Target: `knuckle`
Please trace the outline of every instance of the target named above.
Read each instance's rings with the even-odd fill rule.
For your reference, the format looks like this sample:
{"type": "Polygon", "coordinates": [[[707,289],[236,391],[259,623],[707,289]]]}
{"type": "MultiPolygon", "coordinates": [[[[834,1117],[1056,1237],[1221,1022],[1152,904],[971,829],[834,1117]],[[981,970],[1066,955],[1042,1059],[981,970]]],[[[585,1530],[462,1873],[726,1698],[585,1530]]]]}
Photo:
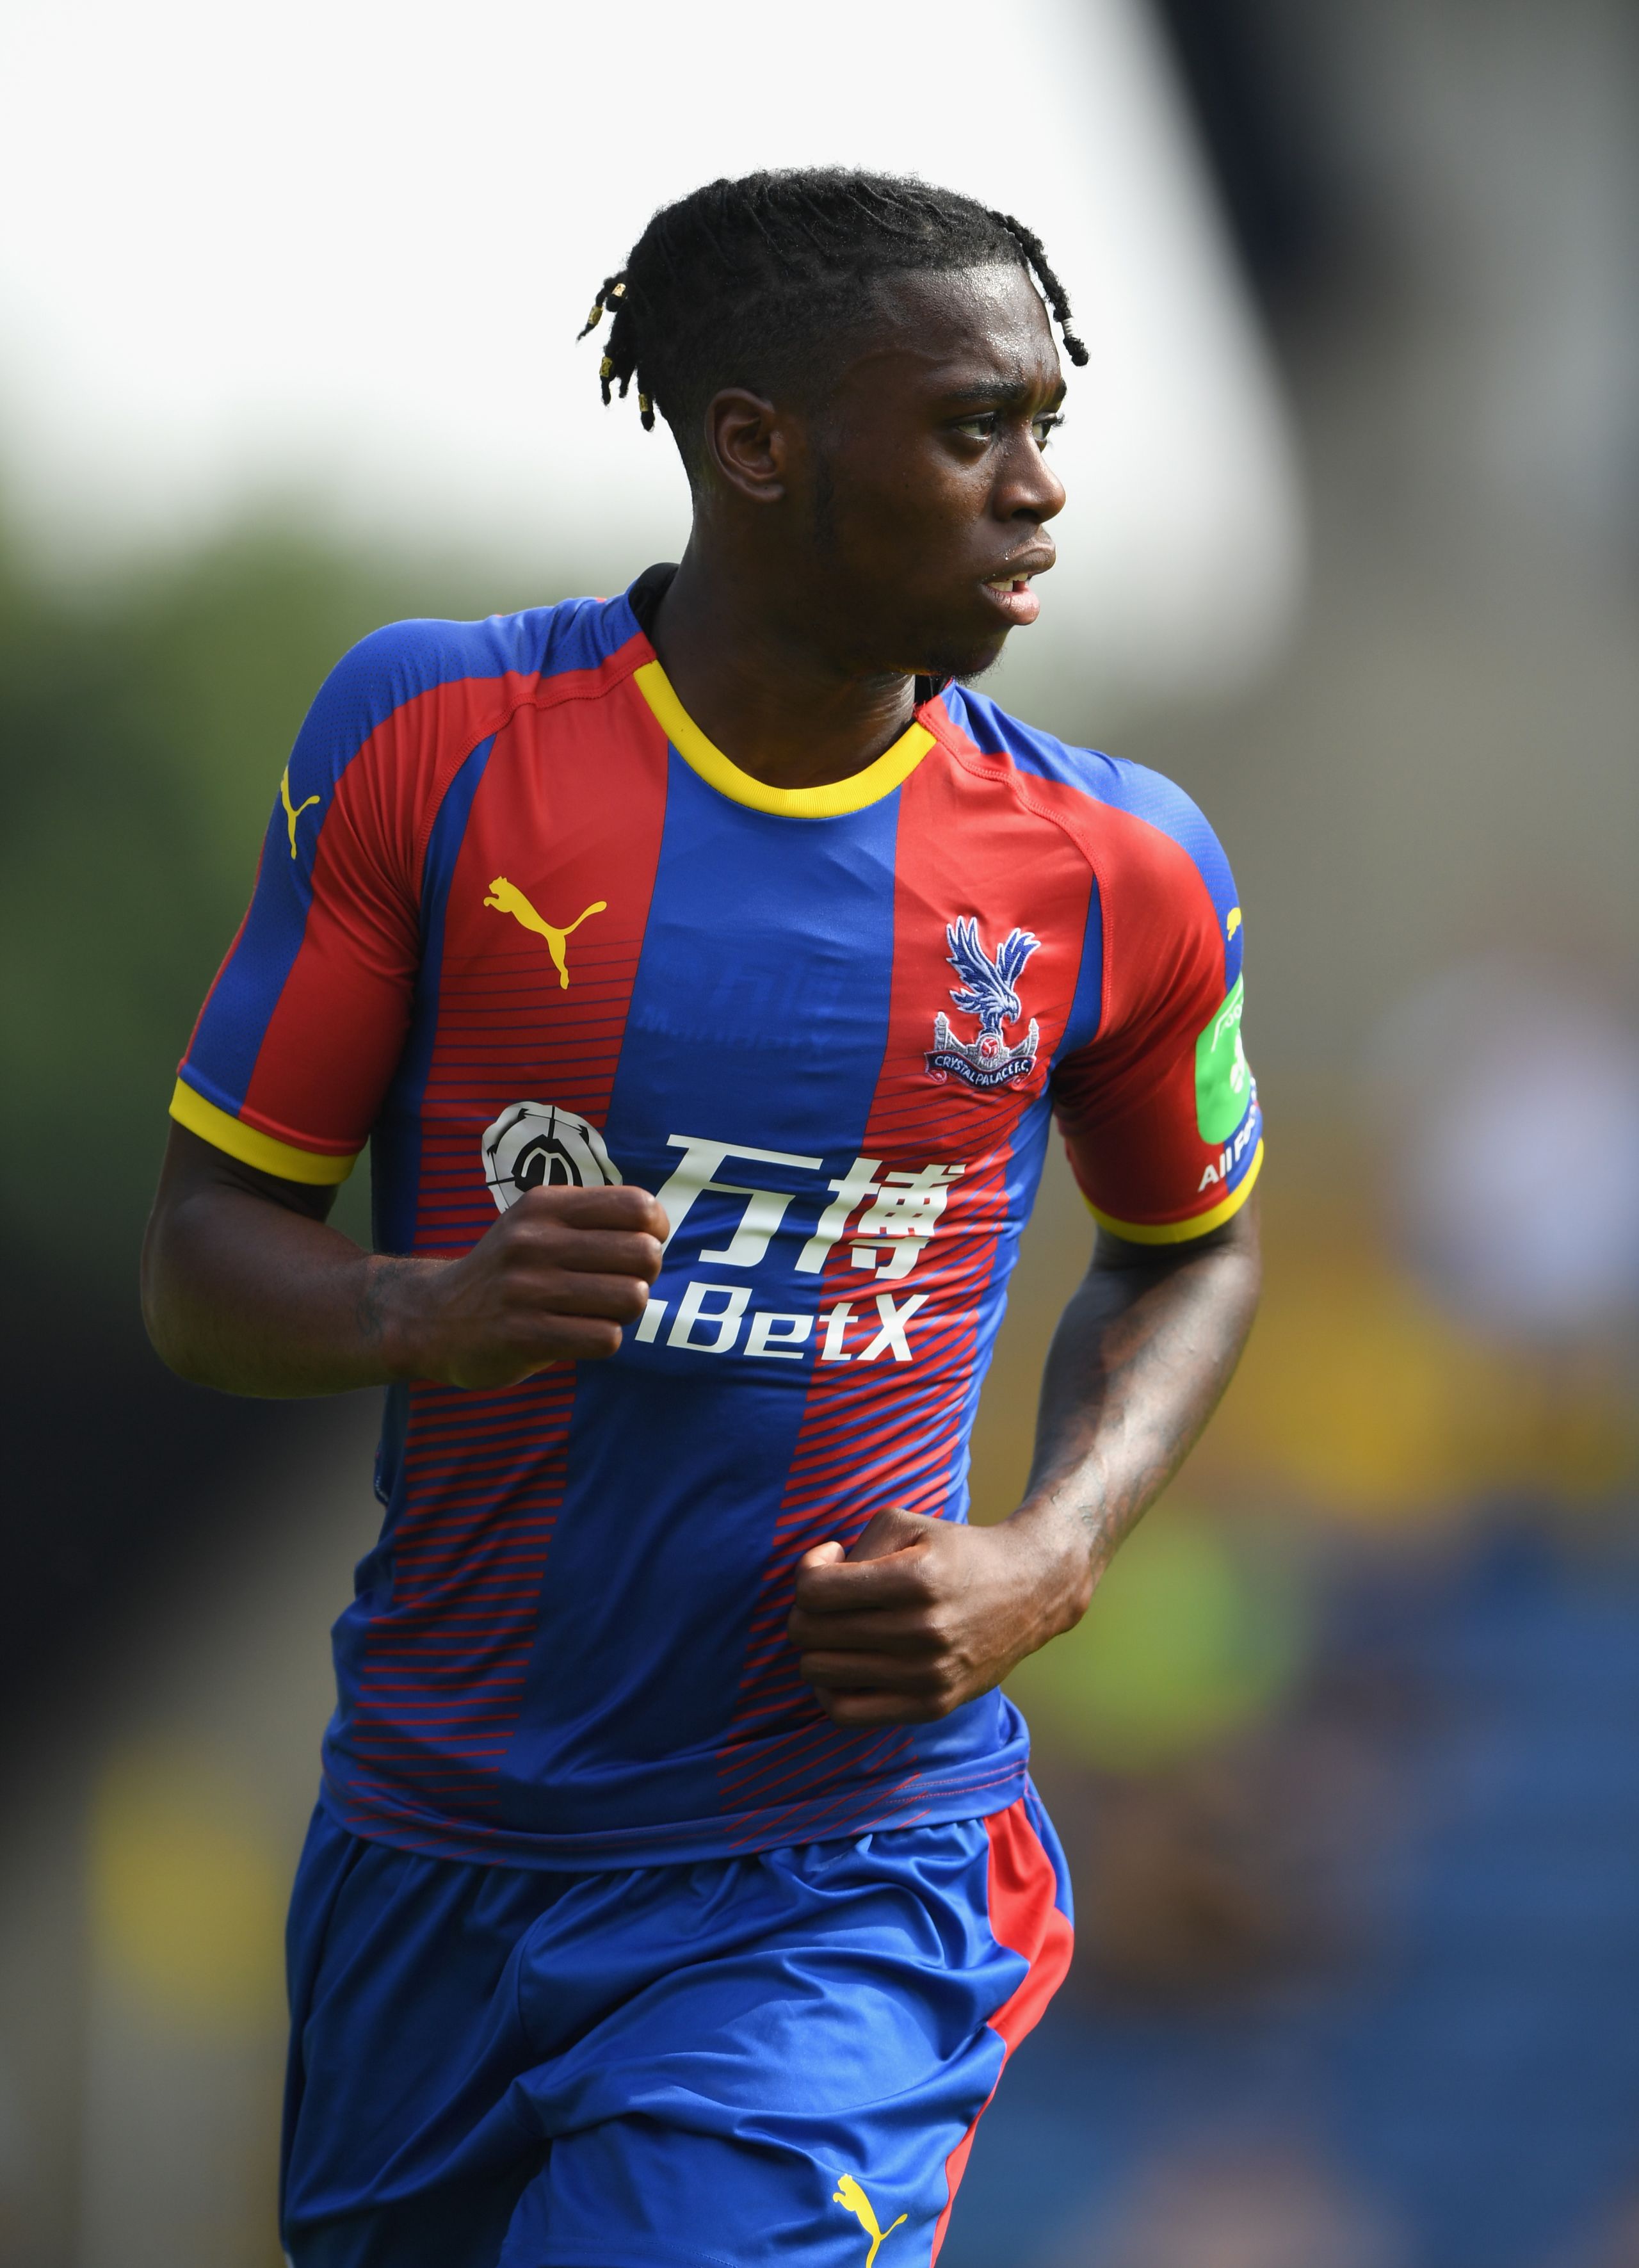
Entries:
{"type": "Polygon", "coordinates": [[[535,1216],[521,1218],[522,1204],[507,1215],[499,1231],[499,1248],[507,1263],[513,1266],[527,1263],[544,1253],[555,1249],[562,1234],[555,1219],[535,1216]]]}

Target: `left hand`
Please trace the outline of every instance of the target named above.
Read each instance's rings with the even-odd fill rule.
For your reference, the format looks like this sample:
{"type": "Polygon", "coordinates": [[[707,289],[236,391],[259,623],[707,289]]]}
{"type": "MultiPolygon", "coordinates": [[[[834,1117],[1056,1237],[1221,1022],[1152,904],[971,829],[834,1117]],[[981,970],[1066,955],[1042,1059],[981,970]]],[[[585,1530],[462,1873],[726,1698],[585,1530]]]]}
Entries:
{"type": "Polygon", "coordinates": [[[800,1656],[800,1668],[832,1721],[845,1727],[935,1721],[1001,1683],[1018,1660],[1078,1619],[1091,1590],[1085,1543],[1022,1513],[997,1527],[973,1528],[891,1507],[875,1515],[849,1553],[838,1541],[820,1544],[800,1559],[789,1634],[800,1656]]]}

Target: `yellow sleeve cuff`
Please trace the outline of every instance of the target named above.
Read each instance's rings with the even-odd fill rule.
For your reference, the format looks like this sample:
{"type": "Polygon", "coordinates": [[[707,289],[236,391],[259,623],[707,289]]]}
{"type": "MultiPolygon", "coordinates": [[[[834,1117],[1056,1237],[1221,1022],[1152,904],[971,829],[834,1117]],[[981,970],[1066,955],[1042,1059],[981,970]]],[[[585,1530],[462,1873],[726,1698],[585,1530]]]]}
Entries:
{"type": "Polygon", "coordinates": [[[170,1105],[170,1116],[186,1129],[243,1163],[274,1176],[309,1185],[331,1186],[343,1182],[350,1174],[359,1152],[343,1156],[328,1155],[306,1150],[275,1138],[239,1121],[205,1099],[179,1078],[170,1105]]]}
{"type": "Polygon", "coordinates": [[[1244,1178],[1234,1191],[1208,1211],[1184,1220],[1163,1224],[1129,1223],[1106,1214],[1086,1199],[1089,1210],[1100,1227],[1127,1241],[1138,1244],[1165,1245],[1193,1240],[1210,1232],[1232,1218],[1251,1194],[1260,1173],[1265,1146],[1260,1138],[1244,1178]]]}

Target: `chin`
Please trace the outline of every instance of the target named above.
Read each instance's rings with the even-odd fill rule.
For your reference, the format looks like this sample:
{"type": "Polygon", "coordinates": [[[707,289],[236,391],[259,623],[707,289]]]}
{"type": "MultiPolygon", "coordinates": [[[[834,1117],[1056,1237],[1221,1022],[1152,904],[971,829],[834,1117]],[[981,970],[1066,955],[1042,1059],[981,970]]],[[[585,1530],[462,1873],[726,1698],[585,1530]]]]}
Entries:
{"type": "Polygon", "coordinates": [[[927,652],[918,674],[969,685],[995,667],[1002,657],[1005,643],[1005,635],[983,641],[944,642],[927,652]]]}
{"type": "Polygon", "coordinates": [[[951,669],[947,674],[952,680],[964,686],[972,685],[996,666],[1002,658],[1002,649],[997,648],[981,661],[964,667],[951,669]]]}

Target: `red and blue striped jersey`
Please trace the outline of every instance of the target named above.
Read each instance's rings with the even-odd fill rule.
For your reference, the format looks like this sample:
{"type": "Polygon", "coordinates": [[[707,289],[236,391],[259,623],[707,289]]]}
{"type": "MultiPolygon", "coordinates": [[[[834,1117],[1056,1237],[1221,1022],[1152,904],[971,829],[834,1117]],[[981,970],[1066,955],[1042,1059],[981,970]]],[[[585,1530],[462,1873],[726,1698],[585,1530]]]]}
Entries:
{"type": "Polygon", "coordinates": [[[466,623],[410,622],[366,638],[320,690],[280,786],[249,910],[198,1020],[172,1106],[180,1123],[247,1163],[303,1183],[337,1182],[370,1144],[376,1241],[383,1251],[457,1256],[527,1187],[621,1178],[658,1192],[673,1226],[660,1279],[617,1356],[486,1392],[423,1382],[390,1388],[379,1469],[385,1525],[334,1632],[340,1699],[325,1742],[325,1801],[351,1830],[421,1851],[559,1868],[677,1860],[1003,1809],[1022,1792],[1027,1740],[1011,1703],[994,1692],[924,1727],[838,1730],[802,1682],[784,1629],[799,1555],[891,1506],[964,1519],[968,1433],[1055,1110],[1092,1211],[1129,1240],[1172,1242],[1224,1221],[1250,1191],[1261,1157],[1256,1094],[1239,1045],[1241,919],[1226,861],[1197,809],[1157,775],[1031,731],[974,692],[946,688],[867,770],[837,784],[783,792],[742,773],[683,713],[640,623],[656,571],[625,594],[466,623]]]}

